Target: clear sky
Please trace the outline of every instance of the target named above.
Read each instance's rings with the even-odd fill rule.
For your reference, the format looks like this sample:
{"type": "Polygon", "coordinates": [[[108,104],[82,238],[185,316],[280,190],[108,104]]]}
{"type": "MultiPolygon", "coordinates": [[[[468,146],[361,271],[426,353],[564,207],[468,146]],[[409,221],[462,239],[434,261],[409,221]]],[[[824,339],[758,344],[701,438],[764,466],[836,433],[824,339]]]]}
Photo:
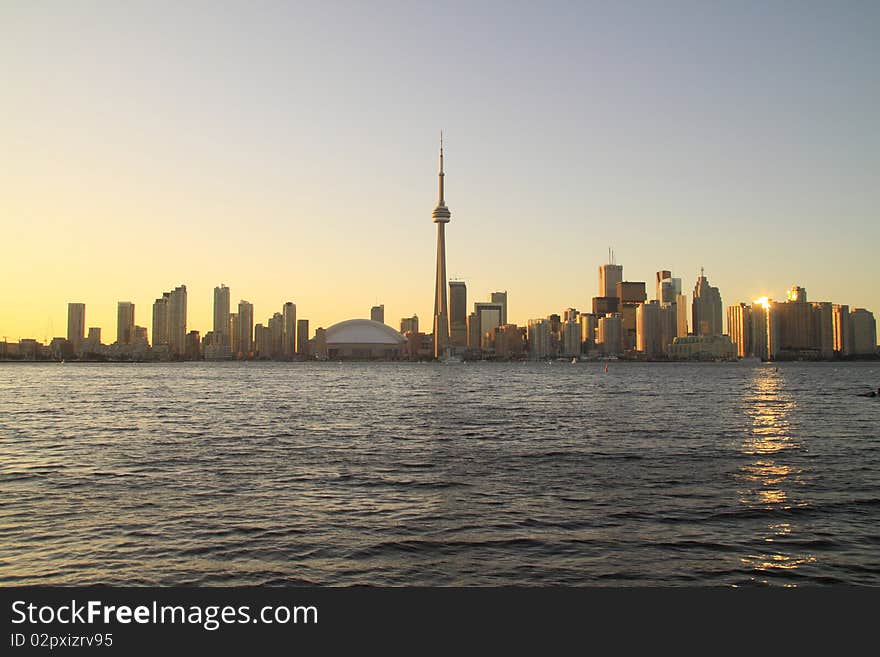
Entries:
{"type": "Polygon", "coordinates": [[[102,326],[104,342],[115,340],[116,301],[133,300],[138,324],[151,327],[151,301],[182,282],[189,288],[189,329],[210,330],[213,287],[221,282],[255,305],[255,321],[264,321],[290,299],[314,327],[353,317],[368,317],[371,304],[385,303],[387,324],[416,312],[429,328],[433,300],[437,143],[440,128],[446,133],[448,273],[466,279],[470,303],[508,289],[510,320],[518,323],[572,306],[586,310],[597,291],[597,270],[612,244],[627,280],[652,280],[656,269],[673,269],[690,297],[701,264],[726,305],[767,295],[780,299],[793,283],[807,288],[809,300],[827,300],[880,311],[878,199],[880,182],[880,2],[331,3],[213,2],[31,2],[6,0],[0,14],[0,338],[65,336],[67,301],[86,302],[86,326],[102,326]]]}

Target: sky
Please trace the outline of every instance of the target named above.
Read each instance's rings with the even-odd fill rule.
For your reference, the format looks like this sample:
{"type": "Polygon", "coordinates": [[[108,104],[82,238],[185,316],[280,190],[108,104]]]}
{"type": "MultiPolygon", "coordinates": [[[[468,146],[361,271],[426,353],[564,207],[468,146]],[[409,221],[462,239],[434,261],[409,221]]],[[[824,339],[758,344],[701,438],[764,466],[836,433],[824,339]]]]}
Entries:
{"type": "Polygon", "coordinates": [[[372,304],[384,303],[386,324],[416,313],[429,331],[433,312],[438,135],[445,132],[446,198],[453,217],[447,228],[447,271],[468,284],[468,303],[488,299],[493,290],[508,290],[509,320],[520,324],[571,307],[587,311],[598,292],[597,269],[612,246],[627,280],[646,280],[652,298],[654,272],[670,268],[690,298],[701,265],[726,306],[766,295],[780,300],[794,283],[807,289],[808,298],[880,311],[878,196],[880,192],[880,4],[873,2],[515,2],[302,2],[7,2],[0,8],[0,339],[66,336],[67,302],[86,302],[86,326],[102,326],[104,343],[115,340],[117,301],[135,302],[137,324],[151,328],[151,302],[180,283],[188,286],[188,329],[211,330],[213,287],[222,283],[255,306],[255,322],[264,322],[289,299],[313,328],[368,314],[372,304]]]}

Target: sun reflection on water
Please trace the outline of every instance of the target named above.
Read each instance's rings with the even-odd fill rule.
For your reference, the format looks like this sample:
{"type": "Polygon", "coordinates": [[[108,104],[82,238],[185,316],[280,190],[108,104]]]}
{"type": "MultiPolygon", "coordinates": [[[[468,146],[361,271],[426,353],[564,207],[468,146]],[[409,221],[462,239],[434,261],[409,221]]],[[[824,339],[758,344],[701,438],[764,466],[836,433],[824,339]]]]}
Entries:
{"type": "MultiPolygon", "coordinates": [[[[792,419],[797,410],[797,402],[785,389],[784,375],[768,368],[756,368],[751,387],[745,394],[746,413],[751,422],[741,446],[741,453],[751,458],[739,468],[738,477],[744,485],[740,490],[740,503],[749,509],[783,513],[807,505],[793,494],[803,471],[791,463],[783,462],[787,454],[798,451],[800,446],[792,435],[792,419]]],[[[753,572],[753,578],[764,582],[763,576],[793,571],[815,562],[817,558],[810,554],[797,554],[785,549],[785,540],[798,535],[798,526],[788,518],[784,521],[772,517],[765,528],[758,530],[760,540],[766,545],[767,551],[741,556],[740,563],[753,572]]]]}

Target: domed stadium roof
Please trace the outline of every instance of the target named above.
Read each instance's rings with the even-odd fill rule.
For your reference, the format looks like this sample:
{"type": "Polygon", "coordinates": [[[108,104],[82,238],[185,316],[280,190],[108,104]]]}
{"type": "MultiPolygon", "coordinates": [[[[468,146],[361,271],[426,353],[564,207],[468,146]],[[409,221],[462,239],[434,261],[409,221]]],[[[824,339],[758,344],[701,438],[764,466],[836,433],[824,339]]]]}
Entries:
{"type": "Polygon", "coordinates": [[[352,319],[337,323],[326,329],[325,336],[327,345],[342,344],[373,344],[398,346],[406,342],[404,336],[390,327],[382,323],[365,319],[352,319]]]}

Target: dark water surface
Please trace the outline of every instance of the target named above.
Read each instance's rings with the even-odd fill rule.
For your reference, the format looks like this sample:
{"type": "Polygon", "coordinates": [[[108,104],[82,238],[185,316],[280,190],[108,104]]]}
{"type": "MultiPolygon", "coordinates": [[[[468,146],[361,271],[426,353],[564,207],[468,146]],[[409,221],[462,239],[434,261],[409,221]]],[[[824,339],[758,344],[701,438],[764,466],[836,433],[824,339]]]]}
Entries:
{"type": "Polygon", "coordinates": [[[880,384],[880,366],[873,364],[698,365],[612,363],[607,375],[600,364],[524,364],[183,363],[179,364],[0,364],[0,584],[160,584],[611,585],[880,584],[880,401],[855,395],[880,384]]]}

